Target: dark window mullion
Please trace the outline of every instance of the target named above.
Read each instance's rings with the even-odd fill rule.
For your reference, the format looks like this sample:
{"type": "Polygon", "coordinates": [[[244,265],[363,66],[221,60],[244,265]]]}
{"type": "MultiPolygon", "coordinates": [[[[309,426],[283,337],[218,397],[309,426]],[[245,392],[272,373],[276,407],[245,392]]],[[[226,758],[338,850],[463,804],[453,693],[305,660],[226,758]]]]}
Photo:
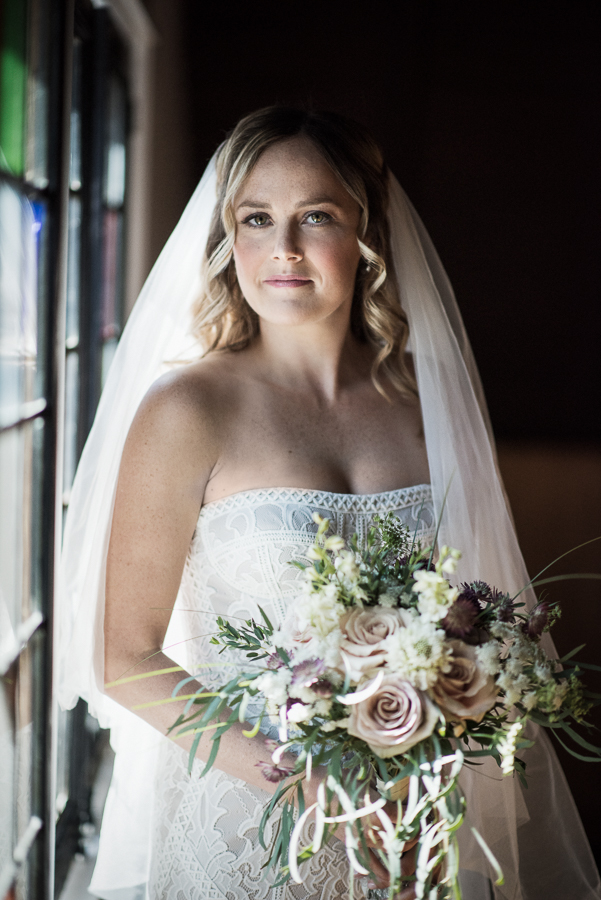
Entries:
{"type": "Polygon", "coordinates": [[[91,428],[100,394],[101,374],[101,345],[103,273],[103,207],[104,145],[108,71],[109,13],[105,7],[92,11],[92,34],[83,59],[84,94],[87,100],[82,109],[82,162],[83,176],[82,199],[82,218],[85,223],[85,229],[82,235],[82,253],[80,327],[80,406],[78,449],[80,454],[91,428]]]}
{"type": "Polygon", "coordinates": [[[40,609],[45,621],[31,638],[33,695],[32,724],[32,744],[34,764],[32,768],[32,814],[42,820],[43,826],[31,849],[29,894],[37,900],[52,900],[54,883],[54,779],[53,668],[52,644],[55,567],[57,533],[59,449],[63,415],[64,348],[66,264],[68,225],[69,128],[71,90],[71,56],[73,25],[73,0],[51,0],[49,45],[53,48],[49,76],[48,243],[46,344],[46,397],[48,405],[44,418],[45,422],[42,465],[43,472],[41,510],[40,609]]]}

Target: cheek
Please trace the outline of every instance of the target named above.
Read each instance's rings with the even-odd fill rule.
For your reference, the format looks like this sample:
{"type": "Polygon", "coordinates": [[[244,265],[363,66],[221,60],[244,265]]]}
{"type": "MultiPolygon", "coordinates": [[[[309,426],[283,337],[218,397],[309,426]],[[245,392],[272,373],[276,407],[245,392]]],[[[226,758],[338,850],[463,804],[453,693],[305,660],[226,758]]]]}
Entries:
{"type": "Polygon", "coordinates": [[[233,254],[236,270],[238,277],[244,280],[251,278],[258,263],[258,257],[257,248],[250,243],[236,240],[233,250],[233,254]]]}
{"type": "Polygon", "coordinates": [[[360,254],[357,242],[355,238],[344,242],[335,241],[323,243],[316,247],[313,259],[329,280],[343,285],[354,284],[357,268],[360,258],[360,254]]]}

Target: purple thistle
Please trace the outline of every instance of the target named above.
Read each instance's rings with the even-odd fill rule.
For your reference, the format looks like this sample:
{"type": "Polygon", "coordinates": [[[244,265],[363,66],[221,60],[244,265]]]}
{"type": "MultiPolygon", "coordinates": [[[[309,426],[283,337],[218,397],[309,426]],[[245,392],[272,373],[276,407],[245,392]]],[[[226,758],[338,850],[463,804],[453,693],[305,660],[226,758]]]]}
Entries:
{"type": "Polygon", "coordinates": [[[549,603],[545,601],[539,603],[532,609],[526,622],[523,623],[522,628],[523,633],[533,640],[539,639],[548,623],[549,617],[549,603]]]}
{"type": "Polygon", "coordinates": [[[293,771],[293,766],[279,765],[268,762],[261,761],[254,764],[260,768],[263,776],[266,780],[272,783],[276,783],[291,775],[293,771]]]}
{"type": "Polygon", "coordinates": [[[267,658],[266,665],[268,669],[272,670],[276,670],[280,668],[284,665],[283,661],[277,653],[271,653],[267,658]]]}
{"type": "Polygon", "coordinates": [[[501,593],[496,589],[494,589],[491,594],[491,600],[493,601],[497,620],[503,622],[511,622],[514,617],[514,602],[510,595],[501,593]]]}
{"type": "Polygon", "coordinates": [[[442,625],[448,635],[452,637],[464,639],[470,635],[474,628],[475,622],[480,611],[480,607],[478,601],[472,597],[461,594],[448,610],[446,616],[442,621],[442,625]]]}
{"type": "Polygon", "coordinates": [[[317,659],[311,659],[303,662],[294,667],[291,681],[291,685],[295,687],[309,687],[317,682],[324,673],[326,669],[324,661],[317,659]]]}
{"type": "Polygon", "coordinates": [[[323,699],[328,699],[333,696],[335,689],[331,682],[325,678],[321,678],[314,682],[311,686],[312,691],[319,697],[323,699]]]}
{"type": "Polygon", "coordinates": [[[469,584],[465,583],[461,584],[460,589],[460,597],[470,600],[477,604],[478,612],[480,609],[480,601],[484,601],[490,598],[492,593],[490,586],[486,582],[476,581],[469,584]]]}

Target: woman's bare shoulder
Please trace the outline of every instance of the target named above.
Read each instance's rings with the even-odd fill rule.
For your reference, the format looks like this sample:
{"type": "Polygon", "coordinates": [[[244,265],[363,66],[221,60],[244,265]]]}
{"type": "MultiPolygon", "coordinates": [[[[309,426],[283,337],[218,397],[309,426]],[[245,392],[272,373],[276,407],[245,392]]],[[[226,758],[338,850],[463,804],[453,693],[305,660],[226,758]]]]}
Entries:
{"type": "Polygon", "coordinates": [[[140,404],[130,432],[131,437],[149,438],[163,448],[187,450],[196,455],[201,444],[203,458],[207,453],[216,452],[227,421],[237,406],[237,386],[239,379],[236,375],[235,361],[217,354],[187,365],[175,367],[160,377],[153,383],[140,404]]]}

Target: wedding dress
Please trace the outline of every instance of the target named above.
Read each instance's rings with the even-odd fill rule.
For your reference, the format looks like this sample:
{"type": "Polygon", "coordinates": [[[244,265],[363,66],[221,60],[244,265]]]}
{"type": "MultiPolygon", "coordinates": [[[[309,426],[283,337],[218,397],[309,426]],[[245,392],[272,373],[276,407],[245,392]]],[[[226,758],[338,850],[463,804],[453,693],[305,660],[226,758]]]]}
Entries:
{"type": "MultiPolygon", "coordinates": [[[[422,485],[374,495],[346,495],[322,491],[279,488],[246,491],[208,504],[202,508],[166,639],[170,654],[212,690],[233,676],[223,666],[225,656],[206,637],[215,631],[215,615],[230,616],[235,625],[237,619],[260,618],[260,605],[276,627],[281,625],[300,590],[300,570],[290,565],[291,560],[303,558],[317,527],[312,519],[314,511],[330,520],[332,530],[348,539],[356,532],[363,542],[375,514],[392,512],[404,522],[424,546],[432,542],[435,522],[430,487],[422,485]],[[216,663],[215,668],[202,668],[205,663],[216,663]]],[[[302,867],[304,882],[271,889],[272,878],[264,876],[262,868],[267,856],[258,840],[258,828],[269,794],[215,768],[199,781],[202,765],[196,760],[192,777],[187,773],[188,755],[166,739],[159,752],[153,814],[152,863],[149,884],[149,900],[288,900],[341,900],[347,896],[349,868],[343,845],[337,840],[302,867]]]]}

